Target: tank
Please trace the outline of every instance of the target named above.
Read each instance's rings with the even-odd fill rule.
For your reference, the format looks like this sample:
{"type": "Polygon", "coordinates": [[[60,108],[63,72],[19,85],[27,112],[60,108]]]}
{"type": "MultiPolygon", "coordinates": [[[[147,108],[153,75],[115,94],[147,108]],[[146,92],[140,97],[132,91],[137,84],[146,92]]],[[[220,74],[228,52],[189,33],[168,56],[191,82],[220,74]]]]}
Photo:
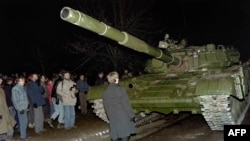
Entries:
{"type": "MultiPolygon", "coordinates": [[[[61,9],[60,15],[61,19],[65,21],[115,41],[119,44],[132,50],[150,55],[152,58],[146,62],[145,70],[146,74],[120,80],[119,84],[125,87],[132,105],[134,112],[141,116],[150,115],[156,113],[164,115],[173,114],[179,114],[183,112],[187,112],[193,114],[201,114],[204,118],[211,130],[224,130],[224,125],[228,125],[241,124],[248,107],[249,107],[249,72],[248,67],[239,64],[240,54],[238,50],[233,47],[224,46],[224,45],[207,44],[199,46],[188,46],[185,39],[179,42],[169,39],[168,33],[160,43],[158,47],[151,46],[144,41],[128,33],[112,27],[77,10],[67,7],[61,9]]],[[[91,86],[88,95],[87,100],[93,103],[92,107],[97,116],[107,122],[109,122],[104,111],[102,101],[102,94],[108,84],[104,84],[100,86],[91,86]]]]}

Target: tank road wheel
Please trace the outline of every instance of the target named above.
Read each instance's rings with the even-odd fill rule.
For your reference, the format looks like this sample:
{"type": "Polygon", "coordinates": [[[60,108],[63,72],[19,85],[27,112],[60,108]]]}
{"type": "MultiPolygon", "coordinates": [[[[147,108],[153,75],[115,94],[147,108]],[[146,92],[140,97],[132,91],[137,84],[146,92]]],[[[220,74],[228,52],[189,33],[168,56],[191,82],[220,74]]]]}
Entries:
{"type": "MultiPolygon", "coordinates": [[[[159,119],[162,117],[162,114],[156,113],[145,114],[144,112],[141,112],[135,115],[135,125],[136,127],[144,125],[151,122],[152,121],[159,119]]],[[[92,108],[94,109],[93,111],[96,115],[98,117],[104,121],[108,123],[109,123],[109,121],[106,115],[103,104],[103,100],[101,99],[95,99],[97,100],[92,100],[91,103],[93,103],[92,108]]]]}
{"type": "Polygon", "coordinates": [[[94,110],[93,111],[96,115],[97,116],[101,119],[108,123],[109,123],[109,121],[106,115],[103,104],[103,100],[101,99],[95,99],[97,100],[93,100],[92,103],[93,103],[92,107],[94,110]]]}
{"type": "Polygon", "coordinates": [[[249,97],[243,101],[241,101],[229,95],[207,95],[203,96],[200,96],[200,103],[202,114],[205,119],[211,130],[224,130],[224,125],[229,125],[240,124],[244,118],[246,112],[248,107],[249,107],[249,97]]]}

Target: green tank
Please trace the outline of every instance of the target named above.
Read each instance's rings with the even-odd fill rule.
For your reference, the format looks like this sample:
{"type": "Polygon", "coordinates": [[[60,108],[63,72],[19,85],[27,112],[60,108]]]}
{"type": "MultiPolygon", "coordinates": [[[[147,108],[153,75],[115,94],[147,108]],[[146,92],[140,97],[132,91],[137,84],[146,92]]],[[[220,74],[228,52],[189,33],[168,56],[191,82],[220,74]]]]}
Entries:
{"type": "MultiPolygon", "coordinates": [[[[238,50],[232,47],[227,47],[222,45],[208,44],[200,46],[186,46],[187,41],[183,40],[179,43],[170,39],[166,33],[165,39],[159,42],[159,47],[153,47],[136,37],[132,35],[109,26],[79,11],[68,7],[63,7],[60,14],[61,19],[68,22],[116,41],[120,44],[133,50],[147,54],[153,57],[146,62],[145,70],[146,74],[130,78],[120,80],[120,84],[126,88],[130,101],[135,112],[143,116],[153,113],[168,114],[178,114],[182,112],[189,112],[193,114],[202,114],[204,118],[211,130],[224,130],[224,125],[229,125],[240,124],[244,118],[244,114],[249,106],[249,71],[247,66],[239,65],[240,54],[238,50]]],[[[105,121],[109,122],[104,111],[102,101],[102,94],[108,84],[98,86],[91,86],[89,92],[87,99],[93,103],[94,113],[105,121]]]]}

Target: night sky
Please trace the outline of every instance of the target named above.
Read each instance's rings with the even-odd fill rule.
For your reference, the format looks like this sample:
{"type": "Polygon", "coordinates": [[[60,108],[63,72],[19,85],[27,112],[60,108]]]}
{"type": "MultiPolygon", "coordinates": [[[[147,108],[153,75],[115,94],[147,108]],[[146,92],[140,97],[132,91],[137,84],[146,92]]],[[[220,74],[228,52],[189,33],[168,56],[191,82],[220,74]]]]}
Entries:
{"type": "MultiPolygon", "coordinates": [[[[2,9],[3,20],[1,20],[2,29],[4,38],[2,39],[0,73],[17,72],[25,71],[30,68],[26,67],[31,61],[36,61],[36,51],[42,52],[41,56],[50,56],[48,58],[62,64],[67,63],[58,54],[66,55],[62,46],[64,42],[66,34],[74,26],[64,22],[60,19],[59,14],[62,7],[67,6],[66,0],[40,0],[39,2],[28,0],[10,0],[4,3],[2,9]],[[56,53],[56,57],[52,56],[56,53]]],[[[152,13],[155,15],[155,20],[166,25],[165,32],[169,33],[171,37],[178,39],[186,37],[190,45],[202,45],[208,43],[225,44],[232,45],[239,49],[241,53],[241,59],[246,60],[250,55],[249,47],[250,47],[250,0],[167,0],[156,0],[152,13]]],[[[76,0],[70,0],[73,7],[76,0]]],[[[158,40],[164,39],[164,36],[158,40]]]]}

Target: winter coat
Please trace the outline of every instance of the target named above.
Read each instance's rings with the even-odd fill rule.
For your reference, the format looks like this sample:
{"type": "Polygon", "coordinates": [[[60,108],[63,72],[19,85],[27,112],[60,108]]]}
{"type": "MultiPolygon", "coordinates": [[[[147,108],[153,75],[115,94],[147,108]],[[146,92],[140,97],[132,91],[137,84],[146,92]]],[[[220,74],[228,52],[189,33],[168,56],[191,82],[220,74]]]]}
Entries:
{"type": "Polygon", "coordinates": [[[60,76],[59,78],[57,78],[54,82],[52,89],[51,96],[55,98],[57,98],[58,94],[57,91],[57,87],[60,81],[61,82],[63,80],[60,76]]]}
{"type": "Polygon", "coordinates": [[[14,107],[17,111],[18,112],[22,110],[24,110],[28,109],[29,102],[28,98],[27,93],[24,87],[17,84],[18,85],[15,85],[12,89],[12,100],[14,107]]]}
{"type": "Polygon", "coordinates": [[[1,87],[0,90],[0,117],[1,115],[0,122],[0,134],[2,134],[6,133],[15,126],[16,122],[12,116],[10,114],[9,110],[7,106],[6,99],[4,92],[4,91],[1,87]]]}
{"type": "Polygon", "coordinates": [[[78,87],[79,92],[87,92],[89,90],[89,86],[86,80],[78,80],[76,83],[77,89],[78,87]]]}
{"type": "Polygon", "coordinates": [[[96,85],[101,85],[105,83],[105,80],[99,77],[97,77],[95,81],[95,85],[98,86],[96,85]]]}
{"type": "Polygon", "coordinates": [[[60,82],[59,81],[56,92],[61,96],[63,105],[74,105],[72,106],[76,105],[77,100],[75,95],[77,92],[78,91],[72,92],[74,91],[70,91],[70,88],[74,86],[76,84],[73,81],[69,80],[64,80],[60,82]]]}
{"type": "Polygon", "coordinates": [[[12,86],[8,84],[7,83],[4,87],[4,90],[6,97],[7,106],[9,107],[13,107],[13,104],[11,98],[12,94],[11,90],[12,91],[13,86],[12,86]]]}
{"type": "Polygon", "coordinates": [[[134,123],[131,119],[132,119],[136,116],[135,115],[133,111],[127,94],[124,88],[116,84],[109,84],[109,85],[106,89],[103,94],[103,102],[105,111],[107,116],[109,120],[110,128],[110,137],[113,139],[121,138],[131,136],[129,135],[134,134],[136,133],[134,123]]]}
{"type": "Polygon", "coordinates": [[[49,93],[46,85],[45,82],[41,82],[40,84],[43,88],[44,89],[44,93],[42,94],[45,99],[49,97],[49,93]]]}
{"type": "Polygon", "coordinates": [[[32,104],[35,104],[36,102],[37,106],[42,106],[46,104],[45,98],[43,96],[43,92],[44,94],[45,90],[43,86],[37,84],[36,82],[32,81],[28,84],[27,89],[27,94],[29,98],[30,99],[32,104]]]}

